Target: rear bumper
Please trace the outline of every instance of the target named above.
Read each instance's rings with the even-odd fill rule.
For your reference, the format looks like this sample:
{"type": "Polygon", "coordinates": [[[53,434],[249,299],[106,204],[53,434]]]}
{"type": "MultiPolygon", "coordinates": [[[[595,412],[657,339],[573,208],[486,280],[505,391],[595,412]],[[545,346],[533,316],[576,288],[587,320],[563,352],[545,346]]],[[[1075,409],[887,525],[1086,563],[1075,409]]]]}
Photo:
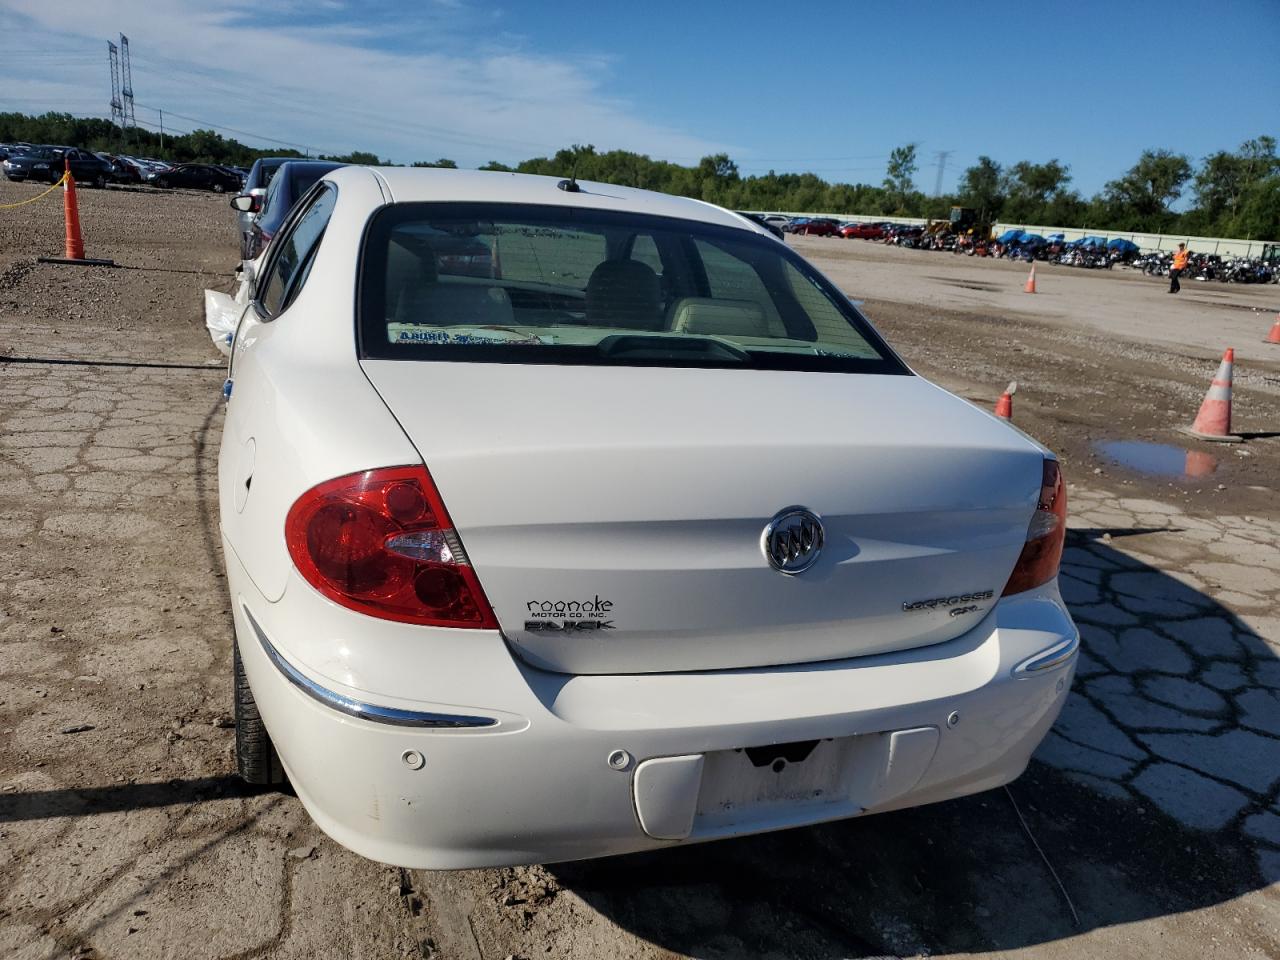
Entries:
{"type": "Polygon", "coordinates": [[[295,577],[278,603],[265,602],[227,546],[227,566],[240,651],[258,706],[296,791],[316,823],[337,841],[371,859],[413,868],[465,868],[598,857],[793,826],[944,800],[997,786],[1017,777],[1059,713],[1074,671],[1077,634],[1054,585],[1000,603],[978,627],[958,639],[921,650],[818,664],[694,674],[574,677],[538,671],[515,660],[497,632],[434,631],[371,620],[330,604],[295,577]],[[843,771],[839,789],[740,810],[714,800],[725,789],[724,768],[742,747],[830,739],[843,771]],[[1044,656],[1045,667],[1027,673],[1026,663],[1044,656]]]}

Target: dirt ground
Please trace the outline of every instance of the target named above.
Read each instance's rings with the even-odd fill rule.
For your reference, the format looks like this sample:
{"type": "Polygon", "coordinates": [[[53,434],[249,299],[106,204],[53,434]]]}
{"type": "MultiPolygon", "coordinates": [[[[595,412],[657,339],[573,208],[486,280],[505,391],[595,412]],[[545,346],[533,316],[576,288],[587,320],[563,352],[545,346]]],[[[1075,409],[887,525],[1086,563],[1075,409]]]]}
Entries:
{"type": "MultiPolygon", "coordinates": [[[[931,807],[784,833],[592,863],[443,874],[393,869],[358,858],[324,837],[291,794],[248,790],[233,774],[230,677],[231,633],[217,537],[215,476],[223,370],[202,326],[200,290],[228,286],[235,259],[233,216],[223,197],[110,189],[80,193],[89,256],[115,258],[118,270],[36,265],[36,255],[60,253],[62,224],[57,196],[0,213],[0,488],[0,956],[18,958],[444,957],[673,958],[1001,957],[1070,960],[1099,957],[1280,958],[1280,511],[1280,348],[1260,344],[1280,302],[1280,289],[1186,283],[1180,299],[1138,275],[1039,267],[1037,296],[1022,294],[1023,267],[851,241],[799,238],[794,243],[855,298],[915,369],[983,405],[1016,378],[1015,423],[1059,452],[1071,487],[1071,530],[1062,583],[1086,647],[1068,708],[1027,774],[1009,789],[931,807]],[[1182,438],[1225,346],[1237,347],[1235,415],[1246,444],[1213,446],[1182,438]],[[1180,445],[1196,475],[1152,476],[1116,465],[1096,445],[1115,439],[1180,445]]],[[[0,205],[35,196],[38,188],[0,182],[0,205]]]]}

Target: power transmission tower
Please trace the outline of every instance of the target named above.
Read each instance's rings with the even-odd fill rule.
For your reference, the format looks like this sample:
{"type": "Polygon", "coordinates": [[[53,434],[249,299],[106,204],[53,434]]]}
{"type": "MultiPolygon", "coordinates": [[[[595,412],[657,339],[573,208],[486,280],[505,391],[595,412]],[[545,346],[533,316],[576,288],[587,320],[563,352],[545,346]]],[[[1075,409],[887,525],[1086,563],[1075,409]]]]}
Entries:
{"type": "Polygon", "coordinates": [[[120,94],[122,103],[122,116],[126,126],[136,128],[136,122],[134,106],[134,97],[131,82],[131,73],[129,41],[126,35],[120,34],[121,82],[120,94]]]}
{"type": "Polygon", "coordinates": [[[946,149],[945,151],[936,151],[935,155],[937,159],[937,174],[935,182],[935,187],[934,196],[938,197],[941,193],[944,172],[947,158],[955,151],[946,149]]]}
{"type": "Polygon", "coordinates": [[[111,121],[114,127],[123,128],[124,122],[123,108],[120,91],[120,76],[118,50],[115,43],[108,41],[111,82],[111,96],[110,100],[111,114],[111,121]]]}

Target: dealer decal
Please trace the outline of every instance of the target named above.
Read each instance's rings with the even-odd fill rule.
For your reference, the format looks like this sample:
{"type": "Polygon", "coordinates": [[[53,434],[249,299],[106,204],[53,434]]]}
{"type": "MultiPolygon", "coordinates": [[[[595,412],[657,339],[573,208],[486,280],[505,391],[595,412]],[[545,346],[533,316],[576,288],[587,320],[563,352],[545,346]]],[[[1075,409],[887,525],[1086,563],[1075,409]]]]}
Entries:
{"type": "Polygon", "coordinates": [[[529,632],[585,632],[611,630],[616,629],[610,615],[615,603],[595,595],[591,598],[576,600],[531,600],[526,603],[526,613],[525,630],[529,632]]]}

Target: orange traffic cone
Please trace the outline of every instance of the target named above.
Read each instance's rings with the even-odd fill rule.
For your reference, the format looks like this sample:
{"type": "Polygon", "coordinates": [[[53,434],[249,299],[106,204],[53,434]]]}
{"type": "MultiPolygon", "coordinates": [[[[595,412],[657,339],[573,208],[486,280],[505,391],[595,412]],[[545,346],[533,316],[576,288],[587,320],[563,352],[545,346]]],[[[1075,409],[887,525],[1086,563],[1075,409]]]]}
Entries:
{"type": "Polygon", "coordinates": [[[1012,420],[1012,398],[1017,388],[1017,384],[1015,380],[1008,385],[1004,392],[997,401],[994,412],[997,417],[1009,420],[1012,420]]]}
{"type": "Polygon", "coordinates": [[[66,170],[64,182],[65,258],[71,260],[84,260],[85,250],[81,229],[78,210],[78,202],[74,178],[71,172],[68,159],[66,163],[66,170]]]}
{"type": "Polygon", "coordinates": [[[1031,268],[1029,276],[1024,287],[1024,292],[1032,294],[1036,294],[1035,267],[1034,263],[1031,268]]]}
{"type": "Polygon", "coordinates": [[[1231,434],[1232,377],[1234,358],[1234,348],[1227,348],[1195,420],[1190,428],[1179,428],[1184,432],[1199,439],[1222,442],[1241,442],[1241,438],[1231,434]]]}
{"type": "Polygon", "coordinates": [[[69,160],[65,160],[64,199],[65,241],[65,254],[63,258],[49,257],[38,257],[39,262],[72,265],[105,266],[116,266],[113,260],[86,258],[78,210],[78,202],[74,178],[71,173],[69,160]]]}
{"type": "Polygon", "coordinates": [[[1263,342],[1273,344],[1280,344],[1280,313],[1277,313],[1276,319],[1269,333],[1263,342]]]}

